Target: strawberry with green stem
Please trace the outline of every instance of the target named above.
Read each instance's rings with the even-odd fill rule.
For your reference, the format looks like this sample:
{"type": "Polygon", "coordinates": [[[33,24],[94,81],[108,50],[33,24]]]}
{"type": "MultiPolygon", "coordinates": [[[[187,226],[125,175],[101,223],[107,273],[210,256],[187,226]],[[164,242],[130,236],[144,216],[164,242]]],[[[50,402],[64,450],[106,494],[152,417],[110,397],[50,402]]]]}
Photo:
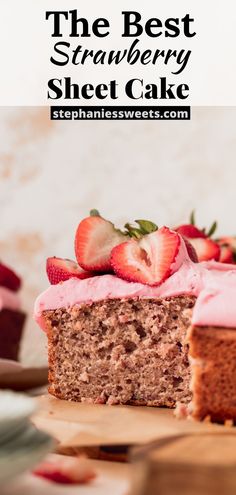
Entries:
{"type": "Polygon", "coordinates": [[[195,250],[199,261],[219,260],[221,251],[219,246],[211,237],[214,233],[217,227],[217,222],[213,222],[213,223],[207,232],[206,228],[200,229],[196,227],[195,220],[195,215],[194,210],[190,216],[190,223],[181,225],[175,229],[175,230],[191,243],[195,250]]]}

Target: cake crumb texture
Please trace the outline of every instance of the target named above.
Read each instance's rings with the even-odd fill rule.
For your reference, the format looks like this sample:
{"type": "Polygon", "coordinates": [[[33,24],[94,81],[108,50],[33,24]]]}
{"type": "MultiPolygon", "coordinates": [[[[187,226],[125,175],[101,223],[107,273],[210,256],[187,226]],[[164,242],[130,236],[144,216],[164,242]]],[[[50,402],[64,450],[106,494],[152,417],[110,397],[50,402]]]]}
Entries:
{"type": "Polygon", "coordinates": [[[191,296],[180,296],[163,299],[133,299],[121,300],[113,299],[61,309],[44,311],[43,316],[47,328],[49,359],[49,392],[58,398],[76,401],[84,401],[96,403],[145,405],[174,407],[177,401],[187,403],[191,400],[190,383],[190,369],[188,359],[188,345],[186,341],[186,333],[191,323],[192,309],[196,299],[191,296]]]}
{"type": "Polygon", "coordinates": [[[194,326],[190,331],[189,335],[190,351],[192,374],[191,388],[193,393],[192,410],[192,416],[196,419],[202,420],[209,417],[212,422],[225,423],[231,420],[236,421],[236,334],[235,329],[215,327],[202,327],[194,326]]]}

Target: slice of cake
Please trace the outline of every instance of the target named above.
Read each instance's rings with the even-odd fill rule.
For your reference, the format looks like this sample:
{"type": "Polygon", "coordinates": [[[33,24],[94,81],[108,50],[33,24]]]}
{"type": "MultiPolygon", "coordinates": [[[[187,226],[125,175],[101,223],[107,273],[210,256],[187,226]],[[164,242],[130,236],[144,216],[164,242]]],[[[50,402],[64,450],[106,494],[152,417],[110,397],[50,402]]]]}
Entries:
{"type": "Polygon", "coordinates": [[[223,422],[228,419],[236,421],[236,310],[235,306],[236,298],[236,292],[235,277],[232,272],[225,272],[221,278],[221,283],[224,289],[222,290],[220,285],[211,286],[211,289],[207,288],[201,292],[195,306],[192,321],[193,325],[189,333],[190,354],[191,368],[192,373],[191,386],[193,393],[193,399],[191,405],[191,410],[193,417],[200,420],[206,417],[210,417],[212,421],[223,422]]]}
{"type": "Polygon", "coordinates": [[[20,278],[8,267],[0,262],[0,358],[5,359],[18,360],[21,340],[26,314],[22,312],[20,299],[18,294],[21,284],[20,278]]]}
{"type": "MultiPolygon", "coordinates": [[[[205,408],[204,413],[197,412],[197,393],[202,403],[204,391],[198,391],[204,376],[204,372],[196,378],[195,368],[198,363],[196,324],[194,319],[198,313],[196,308],[205,308],[209,319],[202,318],[200,334],[203,326],[212,327],[218,326],[211,308],[206,300],[200,299],[206,290],[211,294],[217,288],[224,296],[224,287],[236,287],[236,266],[210,261],[196,263],[196,251],[180,234],[165,227],[158,230],[153,222],[138,221],[138,228],[127,224],[124,232],[119,231],[96,213],[80,223],[76,233],[75,250],[78,263],[51,257],[47,262],[47,271],[51,285],[37,300],[35,306],[35,318],[48,336],[49,374],[49,392],[61,399],[99,403],[159,406],[175,407],[176,403],[189,404],[192,399],[193,416],[202,420],[209,412],[209,407],[205,408]],[[189,343],[191,356],[197,359],[189,364],[189,343]]],[[[204,259],[219,258],[219,249],[215,248],[213,240],[201,236],[199,245],[204,259]]],[[[212,419],[220,419],[212,413],[212,419]]],[[[236,310],[234,321],[236,327],[236,310]]],[[[229,323],[226,317],[225,326],[229,323]]]]}
{"type": "Polygon", "coordinates": [[[47,333],[48,339],[49,371],[50,393],[62,399],[100,403],[174,406],[177,401],[189,401],[191,396],[189,389],[190,373],[187,354],[186,331],[191,322],[191,312],[195,298],[191,296],[182,296],[159,298],[158,293],[149,289],[145,296],[145,288],[140,284],[124,282],[111,274],[91,279],[78,281],[74,279],[52,287],[37,301],[36,312],[38,320],[47,333]]]}

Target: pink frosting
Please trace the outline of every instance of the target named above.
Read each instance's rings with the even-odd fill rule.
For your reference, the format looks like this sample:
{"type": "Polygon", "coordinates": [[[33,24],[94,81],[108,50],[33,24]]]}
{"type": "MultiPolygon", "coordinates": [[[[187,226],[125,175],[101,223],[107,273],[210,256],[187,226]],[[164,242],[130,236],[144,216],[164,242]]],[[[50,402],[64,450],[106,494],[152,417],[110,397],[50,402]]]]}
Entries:
{"type": "Polygon", "coordinates": [[[9,309],[15,311],[19,310],[21,305],[19,296],[14,292],[9,290],[9,289],[0,286],[0,311],[3,309],[9,309]]]}
{"type": "Polygon", "coordinates": [[[35,303],[34,316],[39,325],[44,329],[44,320],[42,316],[42,311],[58,309],[63,307],[67,308],[75,305],[88,304],[96,301],[115,298],[124,299],[136,297],[141,298],[162,298],[180,295],[193,295],[197,297],[197,301],[194,307],[192,320],[194,324],[202,326],[207,325],[217,326],[236,327],[236,265],[224,264],[212,261],[201,263],[194,263],[189,259],[183,242],[176,261],[171,268],[174,273],[163,283],[157,287],[152,287],[138,283],[128,282],[110,274],[90,278],[82,280],[74,278],[62,283],[50,287],[38,297],[35,303]]]}

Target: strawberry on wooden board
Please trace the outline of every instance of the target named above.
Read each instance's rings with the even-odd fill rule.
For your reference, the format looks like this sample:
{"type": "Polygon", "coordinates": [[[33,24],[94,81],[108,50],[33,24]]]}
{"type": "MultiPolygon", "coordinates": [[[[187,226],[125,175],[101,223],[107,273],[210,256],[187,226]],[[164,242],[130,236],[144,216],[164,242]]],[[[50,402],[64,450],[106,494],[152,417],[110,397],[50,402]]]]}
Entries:
{"type": "Polygon", "coordinates": [[[54,257],[48,257],[46,264],[46,269],[49,281],[53,286],[61,282],[69,279],[74,277],[75,278],[83,279],[88,278],[94,275],[91,272],[85,271],[75,262],[71,260],[54,257]]]}
{"type": "Polygon", "coordinates": [[[220,257],[220,246],[215,242],[209,238],[194,238],[196,239],[191,239],[191,243],[195,249],[195,250],[197,254],[199,262],[204,261],[213,260],[218,261],[220,257]]]}
{"type": "Polygon", "coordinates": [[[77,229],[75,239],[75,250],[76,258],[80,266],[84,269],[99,272],[111,271],[110,258],[111,252],[114,247],[119,244],[126,241],[127,237],[122,232],[115,228],[111,222],[106,220],[97,214],[98,215],[93,215],[86,218],[81,221],[77,229]]]}
{"type": "Polygon", "coordinates": [[[12,269],[5,265],[0,262],[0,286],[6,287],[7,288],[15,292],[19,290],[21,286],[21,280],[18,276],[12,269]]]}
{"type": "Polygon", "coordinates": [[[139,240],[131,240],[114,247],[111,254],[111,264],[117,276],[128,281],[137,282],[153,286],[160,285],[172,273],[171,266],[174,262],[179,251],[180,243],[180,237],[176,232],[172,231],[166,227],[162,228],[152,233],[145,236],[139,240]]]}

